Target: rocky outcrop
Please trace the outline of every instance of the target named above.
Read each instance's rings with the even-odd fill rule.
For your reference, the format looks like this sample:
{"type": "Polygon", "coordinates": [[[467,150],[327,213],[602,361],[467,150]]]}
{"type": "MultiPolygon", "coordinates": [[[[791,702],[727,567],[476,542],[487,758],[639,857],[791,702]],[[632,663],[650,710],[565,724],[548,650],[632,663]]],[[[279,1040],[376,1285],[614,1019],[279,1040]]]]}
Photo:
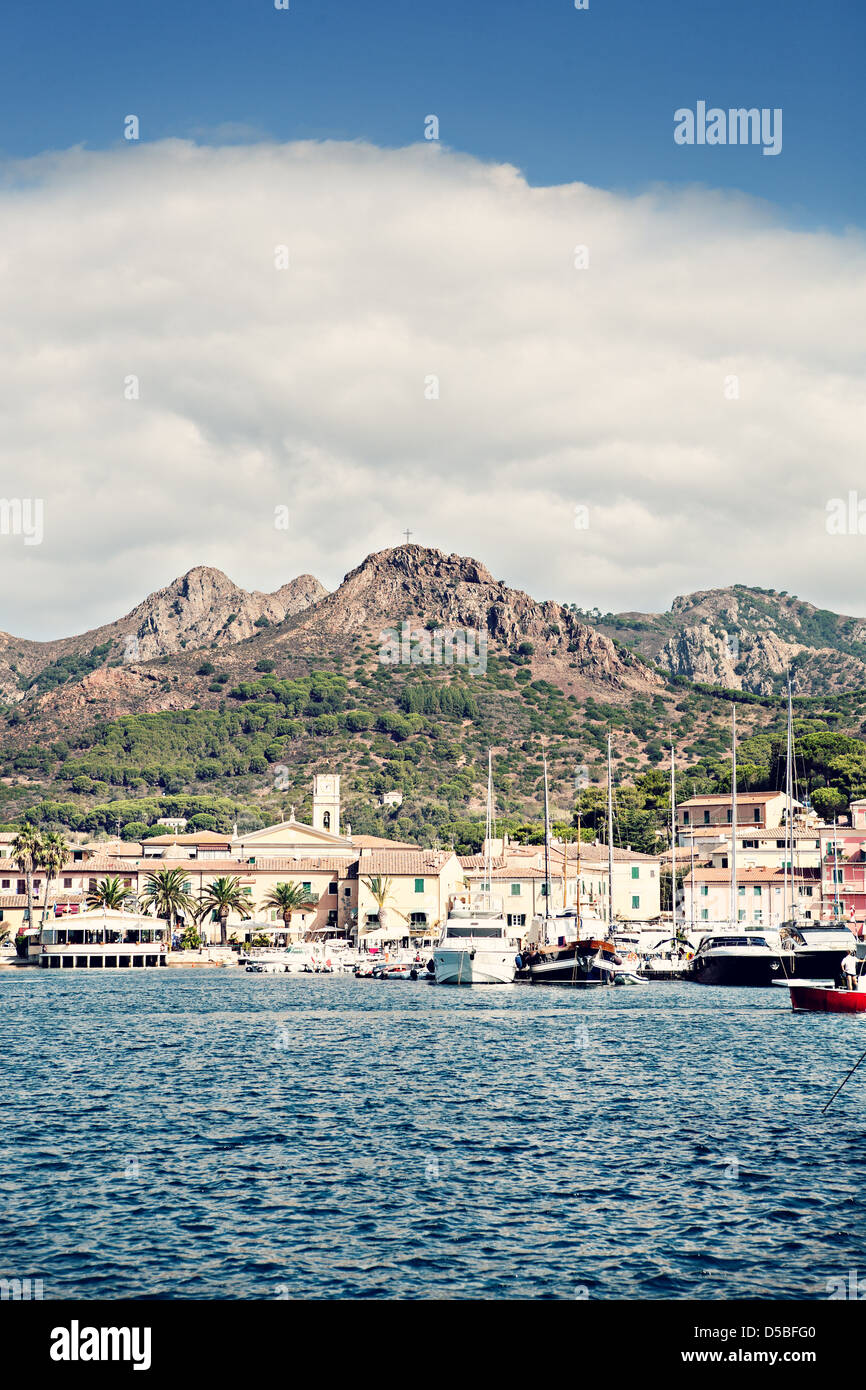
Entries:
{"type": "Polygon", "coordinates": [[[51,664],[68,657],[83,656],[107,644],[108,649],[101,658],[106,664],[119,661],[127,665],[198,648],[229,647],[254,635],[264,624],[282,624],[319,601],[328,591],[311,575],[301,575],[271,594],[241,589],[216,568],[199,566],[149,596],[124,617],[80,635],[51,642],[26,642],[0,632],[0,692],[12,702],[27,697],[27,685],[51,664]]]}
{"type": "Polygon", "coordinates": [[[555,602],[539,602],[495,579],[486,567],[474,559],[416,545],[407,545],[373,554],[346,576],[341,586],[292,623],[286,639],[295,642],[300,637],[377,635],[408,620],[420,630],[431,627],[485,631],[489,642],[512,651],[527,642],[532,648],[530,663],[536,673],[557,683],[578,686],[600,685],[624,689],[663,686],[659,676],[607,638],[579,621],[574,614],[555,602]]]}

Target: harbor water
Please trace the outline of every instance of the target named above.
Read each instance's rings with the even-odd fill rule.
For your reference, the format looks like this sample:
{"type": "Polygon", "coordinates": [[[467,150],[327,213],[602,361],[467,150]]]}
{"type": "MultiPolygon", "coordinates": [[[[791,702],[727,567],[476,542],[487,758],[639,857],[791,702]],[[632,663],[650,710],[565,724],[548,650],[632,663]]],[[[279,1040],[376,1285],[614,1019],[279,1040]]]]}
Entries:
{"type": "Polygon", "coordinates": [[[866,1019],[791,1014],[787,991],[701,988],[680,983],[582,992],[517,986],[464,989],[326,976],[247,975],[239,970],[175,970],[160,973],[4,971],[0,980],[3,1068],[0,1180],[0,1278],[42,1279],[45,1298],[400,1299],[827,1298],[834,1281],[866,1267],[866,1152],[862,1143],[866,1063],[822,1116],[822,1107],[866,1047],[866,1019]]]}

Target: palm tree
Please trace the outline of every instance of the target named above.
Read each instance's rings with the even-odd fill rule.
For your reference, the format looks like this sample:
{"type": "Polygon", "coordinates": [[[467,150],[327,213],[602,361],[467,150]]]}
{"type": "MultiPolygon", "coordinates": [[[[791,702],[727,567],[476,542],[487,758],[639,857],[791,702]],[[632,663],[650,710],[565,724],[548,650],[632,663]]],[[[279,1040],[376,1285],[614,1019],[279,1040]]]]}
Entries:
{"type": "Polygon", "coordinates": [[[120,910],[127,898],[131,895],[131,891],[120,880],[118,876],[104,878],[97,883],[96,888],[88,892],[86,900],[88,907],[93,908],[101,907],[108,910],[120,910]]]}
{"type": "Polygon", "coordinates": [[[220,934],[220,944],[225,946],[227,939],[227,920],[231,911],[239,912],[242,920],[250,919],[249,900],[241,887],[239,877],[218,877],[208,885],[197,909],[199,923],[208,912],[216,912],[219,918],[220,934]]]}
{"type": "Polygon", "coordinates": [[[315,905],[316,899],[309,889],[300,884],[289,882],[276,884],[264,901],[263,906],[270,909],[276,909],[282,916],[286,931],[289,931],[293,914],[308,907],[315,905]]]}
{"type": "MultiPolygon", "coordinates": [[[[377,904],[379,925],[382,929],[386,926],[387,913],[393,907],[392,894],[392,878],[375,875],[361,880],[364,884],[377,904]]],[[[404,920],[407,920],[404,914],[394,907],[395,914],[404,920]]]]}
{"type": "Polygon", "coordinates": [[[43,904],[42,919],[43,927],[46,921],[51,884],[59,874],[65,863],[68,855],[68,850],[63,837],[58,831],[52,831],[43,837],[43,850],[41,856],[41,866],[45,869],[46,875],[45,896],[43,904]]]}
{"type": "Polygon", "coordinates": [[[196,899],[185,890],[186,876],[183,870],[162,870],[148,876],[141,897],[141,903],[145,910],[153,906],[157,917],[168,920],[170,936],[178,913],[196,915],[198,907],[196,899]]]}
{"type": "Polygon", "coordinates": [[[33,874],[41,866],[43,849],[43,839],[36,827],[28,823],[20,830],[12,844],[11,856],[18,870],[25,875],[28,907],[28,926],[33,926],[33,874]]]}

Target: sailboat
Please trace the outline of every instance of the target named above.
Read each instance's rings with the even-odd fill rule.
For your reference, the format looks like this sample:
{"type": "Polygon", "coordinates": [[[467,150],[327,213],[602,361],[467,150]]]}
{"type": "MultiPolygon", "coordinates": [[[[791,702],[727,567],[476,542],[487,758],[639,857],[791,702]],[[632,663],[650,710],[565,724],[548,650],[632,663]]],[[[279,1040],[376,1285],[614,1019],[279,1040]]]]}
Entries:
{"type": "Polygon", "coordinates": [[[727,927],[707,934],[703,937],[691,962],[690,978],[700,984],[735,986],[769,986],[791,974],[792,954],[784,951],[779,932],[769,927],[756,929],[739,923],[737,865],[737,815],[736,709],[735,704],[732,708],[732,794],[730,880],[730,919],[727,927]]]}
{"type": "Polygon", "coordinates": [[[671,749],[670,789],[671,817],[671,870],[672,924],[673,930],[671,938],[658,942],[653,950],[642,954],[638,975],[643,979],[658,981],[668,981],[681,980],[689,974],[690,968],[680,941],[677,928],[677,881],[676,858],[677,829],[676,820],[675,752],[672,742],[671,749]]]}
{"type": "MultiPolygon", "coordinates": [[[[842,959],[856,950],[856,938],[837,912],[830,923],[809,920],[799,921],[794,894],[794,853],[795,845],[794,814],[794,749],[791,678],[788,674],[786,795],[787,817],[785,848],[783,925],[780,938],[793,952],[791,975],[799,981],[842,983],[842,959]]],[[[834,839],[834,852],[839,853],[834,839]]]]}
{"type": "Polygon", "coordinates": [[[549,787],[546,754],[543,759],[545,816],[545,909],[543,915],[534,919],[526,948],[519,959],[517,979],[536,984],[594,987],[634,982],[637,978],[623,968],[623,962],[612,939],[612,897],[613,875],[611,753],[609,735],[608,740],[608,921],[592,931],[594,924],[584,923],[580,908],[580,880],[578,872],[577,905],[573,913],[565,907],[562,913],[551,915],[549,787]],[[588,936],[583,933],[588,925],[590,929],[588,936]],[[553,934],[556,938],[555,944],[550,941],[553,934]]]}
{"type": "Polygon", "coordinates": [[[485,846],[484,883],[480,892],[470,895],[469,903],[455,902],[448,914],[438,943],[433,952],[434,975],[437,984],[471,985],[476,984],[505,984],[513,982],[516,968],[515,949],[520,943],[511,939],[501,899],[492,897],[492,851],[493,807],[492,754],[489,750],[485,846]]]}

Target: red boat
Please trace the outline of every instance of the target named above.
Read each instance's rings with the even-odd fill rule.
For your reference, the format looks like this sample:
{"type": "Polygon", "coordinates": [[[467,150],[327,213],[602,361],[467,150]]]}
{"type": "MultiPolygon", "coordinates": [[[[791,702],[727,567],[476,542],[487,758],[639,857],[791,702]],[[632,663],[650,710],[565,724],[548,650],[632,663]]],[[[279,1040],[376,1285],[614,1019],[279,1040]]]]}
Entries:
{"type": "Polygon", "coordinates": [[[866,990],[850,990],[816,984],[791,982],[789,986],[793,1011],[847,1013],[866,1012],[866,990]]]}

